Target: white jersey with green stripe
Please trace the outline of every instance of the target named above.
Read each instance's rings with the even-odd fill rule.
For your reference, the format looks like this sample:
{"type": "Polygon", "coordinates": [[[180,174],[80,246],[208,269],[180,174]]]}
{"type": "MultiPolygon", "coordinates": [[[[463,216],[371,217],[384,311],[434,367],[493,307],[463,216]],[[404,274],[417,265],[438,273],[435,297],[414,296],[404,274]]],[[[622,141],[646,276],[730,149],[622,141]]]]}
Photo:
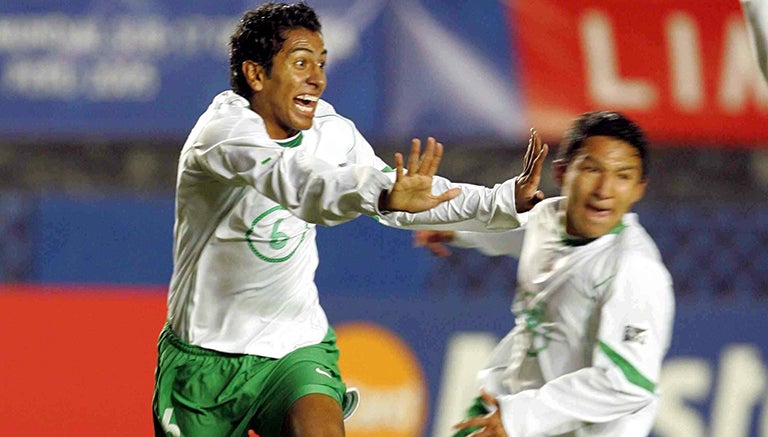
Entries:
{"type": "Polygon", "coordinates": [[[314,278],[319,259],[315,239],[315,224],[337,225],[363,214],[380,218],[384,224],[401,228],[438,227],[438,223],[458,229],[506,229],[519,225],[514,206],[514,178],[492,188],[456,183],[435,176],[432,192],[441,192],[452,186],[461,186],[462,192],[456,199],[420,214],[394,213],[383,215],[376,209],[380,193],[392,186],[395,172],[380,159],[351,121],[337,114],[329,103],[319,100],[312,127],[283,142],[270,139],[261,117],[250,109],[248,101],[229,90],[218,95],[195,125],[181,151],[177,174],[173,257],[174,269],[169,289],[168,321],[175,334],[190,344],[223,352],[240,353],[279,358],[299,347],[321,342],[329,325],[319,302],[314,278]]]}
{"type": "Polygon", "coordinates": [[[314,277],[318,259],[315,237],[315,224],[335,225],[364,214],[375,216],[379,194],[391,186],[393,178],[385,174],[388,166],[378,157],[351,121],[336,114],[330,104],[320,101],[311,128],[288,140],[279,142],[269,138],[262,119],[250,109],[248,101],[228,90],[218,95],[196,124],[181,151],[177,174],[173,257],[174,269],[168,295],[168,322],[175,333],[187,343],[223,352],[250,354],[278,358],[299,347],[320,342],[327,333],[328,322],[319,302],[314,277]]]}
{"type": "Polygon", "coordinates": [[[545,200],[528,213],[526,226],[501,234],[458,233],[456,245],[477,248],[491,255],[508,254],[519,258],[517,291],[512,308],[516,326],[498,345],[479,377],[482,387],[497,396],[505,428],[509,437],[558,436],[648,436],[655,417],[658,399],[657,383],[672,332],[674,300],[671,278],[653,241],[632,213],[625,214],[620,225],[610,233],[593,240],[569,240],[564,231],[563,197],[545,200]]]}

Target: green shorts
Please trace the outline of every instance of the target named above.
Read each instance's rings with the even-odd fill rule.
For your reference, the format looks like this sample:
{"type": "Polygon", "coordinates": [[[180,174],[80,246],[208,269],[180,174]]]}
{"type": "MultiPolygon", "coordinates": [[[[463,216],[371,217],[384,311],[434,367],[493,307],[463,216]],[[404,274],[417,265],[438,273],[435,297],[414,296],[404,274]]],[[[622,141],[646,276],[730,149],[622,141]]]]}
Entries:
{"type": "Polygon", "coordinates": [[[340,377],[335,333],[330,326],[326,338],[319,344],[300,348],[279,359],[250,355],[222,353],[184,343],[167,325],[161,333],[158,343],[158,362],[155,374],[155,386],[153,398],[153,411],[156,437],[204,437],[215,436],[246,437],[250,428],[263,437],[279,437],[286,412],[297,399],[311,393],[325,394],[342,403],[346,388],[340,377]]]}

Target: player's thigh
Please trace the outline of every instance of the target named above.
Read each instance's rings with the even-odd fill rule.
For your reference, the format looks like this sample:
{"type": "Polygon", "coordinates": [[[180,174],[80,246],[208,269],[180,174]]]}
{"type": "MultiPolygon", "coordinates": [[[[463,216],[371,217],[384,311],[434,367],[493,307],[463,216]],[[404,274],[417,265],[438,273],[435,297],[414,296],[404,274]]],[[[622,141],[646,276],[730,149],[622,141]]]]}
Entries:
{"type": "Polygon", "coordinates": [[[312,393],[301,397],[294,402],[289,409],[283,425],[282,437],[344,437],[344,426],[342,409],[338,401],[327,395],[318,393],[312,393]]]}
{"type": "Polygon", "coordinates": [[[159,342],[159,355],[153,401],[153,408],[156,436],[170,437],[223,436],[240,436],[247,432],[247,427],[258,404],[255,400],[263,399],[262,393],[271,370],[275,365],[275,360],[254,356],[223,354],[186,344],[169,332],[164,331],[159,342]]]}
{"type": "Polygon", "coordinates": [[[315,413],[316,424],[334,424],[338,427],[344,426],[341,405],[346,388],[342,380],[338,367],[338,351],[335,345],[335,337],[331,329],[322,343],[297,349],[279,360],[267,383],[262,409],[255,414],[251,427],[262,437],[279,437],[284,426],[299,426],[309,420],[302,414],[305,410],[302,405],[316,405],[324,414],[315,413]]]}

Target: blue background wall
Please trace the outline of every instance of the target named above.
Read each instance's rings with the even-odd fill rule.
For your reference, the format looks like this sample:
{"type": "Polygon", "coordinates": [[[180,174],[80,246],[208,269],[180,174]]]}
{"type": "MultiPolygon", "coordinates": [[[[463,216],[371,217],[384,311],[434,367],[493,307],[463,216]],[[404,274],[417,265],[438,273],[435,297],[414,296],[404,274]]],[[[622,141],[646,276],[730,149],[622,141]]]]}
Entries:
{"type": "MultiPolygon", "coordinates": [[[[448,345],[452,336],[464,332],[484,332],[499,338],[514,324],[508,309],[514,290],[515,261],[508,258],[487,258],[470,251],[458,250],[450,257],[439,260],[412,246],[410,232],[386,228],[364,217],[334,228],[319,228],[318,238],[322,258],[317,277],[323,303],[333,324],[363,319],[387,327],[403,339],[414,350],[425,371],[431,409],[438,403],[448,345]]],[[[768,220],[754,220],[768,215],[766,207],[740,204],[723,205],[716,210],[693,205],[678,205],[673,209],[651,202],[640,207],[641,220],[656,239],[676,283],[678,307],[673,341],[668,360],[708,368],[709,377],[690,375],[691,384],[706,384],[707,390],[695,396],[674,386],[666,396],[674,404],[665,412],[685,411],[713,430],[725,420],[717,399],[727,395],[719,383],[741,384],[723,362],[733,348],[746,347],[755,357],[749,361],[765,379],[768,344],[765,334],[768,318],[765,307],[768,278],[768,256],[762,249],[768,240],[768,220]]],[[[9,224],[5,227],[23,233],[16,240],[21,250],[31,254],[33,268],[27,279],[31,283],[118,284],[141,284],[166,286],[171,270],[172,197],[130,198],[122,196],[76,199],[47,195],[21,208],[12,196],[5,199],[16,223],[24,223],[23,228],[9,224]],[[23,236],[31,236],[32,248],[23,236]]],[[[746,413],[748,429],[733,435],[758,436],[767,405],[763,396],[751,403],[746,413]]],[[[749,384],[767,384],[755,376],[739,370],[749,378],[749,384]]]]}

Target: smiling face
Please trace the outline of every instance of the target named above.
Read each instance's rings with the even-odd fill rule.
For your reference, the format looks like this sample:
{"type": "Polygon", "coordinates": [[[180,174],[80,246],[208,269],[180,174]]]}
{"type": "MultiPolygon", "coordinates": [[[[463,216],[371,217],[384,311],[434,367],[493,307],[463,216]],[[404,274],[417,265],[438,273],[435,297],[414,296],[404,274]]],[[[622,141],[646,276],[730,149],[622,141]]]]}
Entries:
{"type": "Polygon", "coordinates": [[[284,139],[295,135],[298,131],[310,128],[318,101],[326,86],[326,75],[324,70],[327,54],[321,34],[304,28],[295,28],[285,32],[285,40],[280,50],[274,57],[270,74],[260,65],[252,61],[243,62],[242,69],[248,83],[254,92],[250,100],[252,109],[264,119],[268,133],[272,139],[284,139]]]}
{"type": "Polygon", "coordinates": [[[582,238],[596,238],[606,234],[619,224],[623,215],[644,195],[647,181],[643,176],[642,160],[637,149],[627,142],[610,136],[591,136],[586,139],[578,151],[567,164],[563,162],[556,162],[555,174],[562,187],[562,195],[567,196],[566,221],[566,232],[570,235],[582,238]]]}

